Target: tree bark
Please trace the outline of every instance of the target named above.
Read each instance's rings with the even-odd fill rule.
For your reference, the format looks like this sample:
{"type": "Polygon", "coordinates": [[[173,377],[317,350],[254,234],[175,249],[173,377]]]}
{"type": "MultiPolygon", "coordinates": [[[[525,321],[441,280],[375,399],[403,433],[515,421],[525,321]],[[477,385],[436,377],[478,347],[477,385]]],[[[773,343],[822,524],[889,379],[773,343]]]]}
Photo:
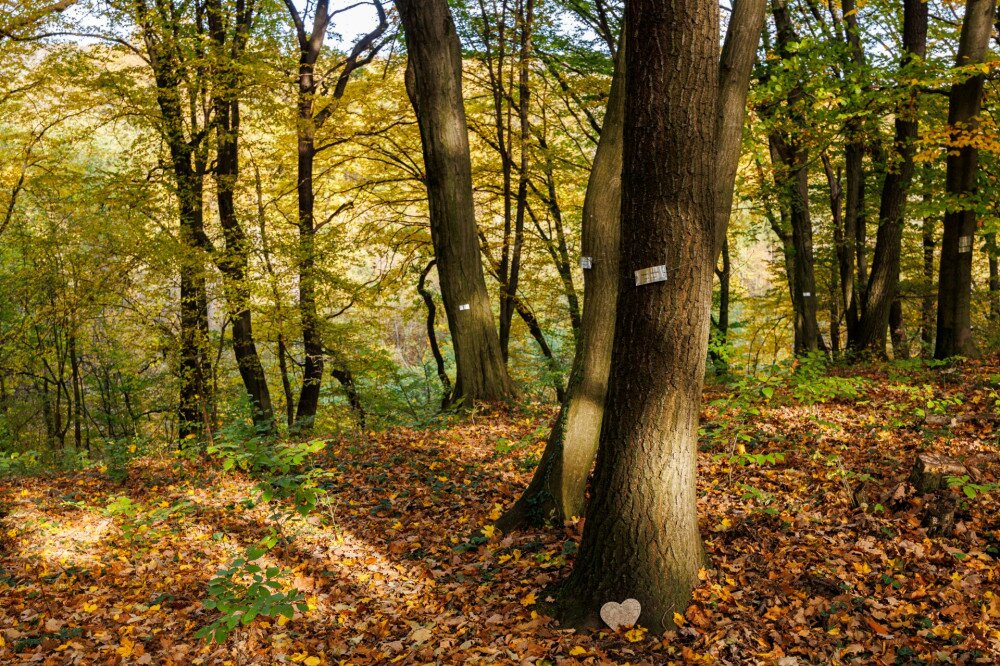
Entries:
{"type": "MultiPolygon", "coordinates": [[[[942,359],[954,356],[978,357],[979,353],[972,335],[971,320],[972,251],[976,226],[976,213],[973,205],[966,200],[975,193],[978,170],[978,149],[971,145],[964,145],[957,149],[949,149],[947,160],[946,191],[949,198],[955,200],[955,208],[950,206],[944,217],[944,231],[940,261],[935,358],[942,359]]],[[[967,0],[956,64],[962,66],[979,63],[984,59],[992,33],[996,0],[967,0]]],[[[949,97],[948,124],[954,133],[964,132],[975,128],[983,97],[984,75],[976,74],[952,86],[949,97]]]]}
{"type": "Polygon", "coordinates": [[[429,202],[431,231],[444,305],[454,346],[457,368],[453,402],[469,407],[477,401],[496,402],[507,400],[515,393],[506,369],[486,288],[473,207],[471,162],[461,80],[462,60],[458,35],[446,0],[397,0],[409,54],[406,77],[407,91],[416,114],[421,134],[429,202]]]}
{"type": "Polygon", "coordinates": [[[634,0],[626,5],[626,113],[620,258],[627,277],[620,282],[607,402],[608,419],[603,420],[593,488],[580,551],[562,595],[562,618],[567,626],[596,625],[602,603],[632,597],[642,604],[640,623],[655,634],[673,626],[673,614],[685,610],[705,558],[696,515],[697,428],[708,341],[716,241],[715,188],[719,56],[717,4],[690,0],[634,0]],[[636,270],[659,265],[669,266],[668,281],[638,286],[631,278],[636,270]]]}
{"type": "Polygon", "coordinates": [[[625,105],[624,50],[619,46],[615,69],[601,133],[592,166],[582,214],[582,256],[591,258],[592,267],[584,270],[584,302],[580,339],[576,348],[565,399],[548,438],[541,460],[527,489],[496,524],[501,530],[508,531],[549,521],[558,523],[583,514],[586,486],[596,455],[603,416],[605,396],[610,368],[618,285],[622,152],[625,105]]]}
{"type": "MultiPolygon", "coordinates": [[[[849,341],[853,352],[866,352],[884,356],[886,352],[886,330],[889,325],[890,309],[897,298],[903,230],[905,223],[906,203],[914,173],[914,143],[919,135],[918,111],[919,93],[912,91],[907,101],[896,108],[894,148],[897,163],[888,165],[880,200],[879,223],[869,279],[865,292],[865,306],[854,337],[849,341]]],[[[904,0],[902,71],[916,60],[922,60],[926,53],[928,22],[928,4],[922,0],[904,0]]]]}

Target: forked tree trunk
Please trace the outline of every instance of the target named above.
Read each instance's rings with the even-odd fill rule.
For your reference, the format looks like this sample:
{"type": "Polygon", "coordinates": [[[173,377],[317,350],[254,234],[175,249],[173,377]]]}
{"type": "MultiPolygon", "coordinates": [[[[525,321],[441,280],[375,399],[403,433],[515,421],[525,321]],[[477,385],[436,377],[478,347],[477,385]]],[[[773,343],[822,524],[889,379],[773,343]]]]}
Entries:
{"type": "MultiPolygon", "coordinates": [[[[898,160],[888,166],[882,189],[879,216],[879,224],[869,280],[865,293],[865,305],[855,336],[849,341],[854,352],[866,351],[881,356],[886,354],[886,331],[889,325],[890,309],[897,298],[903,230],[905,223],[906,203],[915,170],[914,162],[915,142],[918,135],[918,93],[913,91],[907,100],[896,110],[894,147],[898,160]]],[[[911,62],[921,60],[925,57],[928,25],[928,6],[925,0],[904,0],[903,51],[901,69],[905,70],[911,62]]]]}
{"type": "Polygon", "coordinates": [[[416,114],[421,134],[429,202],[431,234],[437,262],[441,291],[455,352],[457,371],[453,401],[469,406],[478,401],[497,402],[510,398],[514,392],[502,355],[485,282],[474,211],[469,141],[462,94],[462,56],[457,32],[446,0],[397,0],[408,48],[407,91],[416,114]]]}
{"type": "Polygon", "coordinates": [[[638,622],[656,634],[672,626],[674,613],[686,609],[704,559],[696,507],[697,433],[709,331],[715,251],[716,118],[719,70],[718,5],[700,0],[634,0],[626,4],[626,116],[622,189],[621,279],[606,408],[613,417],[603,421],[593,489],[579,554],[562,594],[562,618],[567,626],[596,625],[601,604],[632,597],[643,605],[638,622]],[[668,280],[639,286],[633,278],[635,270],[666,265],[668,280]]]}
{"type": "Polygon", "coordinates": [[[239,3],[233,21],[224,15],[221,0],[209,2],[207,12],[209,31],[216,48],[216,84],[219,91],[213,99],[217,128],[216,142],[217,152],[215,175],[219,218],[225,242],[224,251],[213,253],[223,278],[227,305],[233,324],[233,351],[245,390],[252,403],[254,424],[259,432],[270,433],[276,426],[270,392],[254,338],[248,278],[251,245],[237,216],[234,200],[236,185],[239,177],[240,81],[238,60],[242,57],[254,16],[254,2],[239,3]],[[227,23],[232,23],[232,34],[227,34],[227,23]]]}
{"type": "Polygon", "coordinates": [[[430,271],[434,268],[436,261],[432,259],[421,272],[418,280],[417,291],[423,300],[427,309],[426,326],[429,344],[435,361],[436,371],[442,386],[441,410],[447,409],[450,403],[452,389],[451,382],[446,370],[445,361],[438,344],[435,326],[436,318],[436,307],[432,293],[426,287],[426,279],[430,271]]]}
{"type": "MultiPolygon", "coordinates": [[[[581,332],[565,398],[539,464],[527,490],[496,524],[505,531],[548,520],[558,522],[583,513],[587,482],[597,450],[603,416],[611,358],[619,278],[622,148],[625,114],[624,48],[619,45],[609,100],[584,202],[582,232],[582,256],[590,259],[593,267],[585,270],[584,308],[581,332]]],[[[732,202],[749,78],[764,19],[766,0],[737,0],[719,66],[719,107],[717,118],[719,179],[726,180],[730,187],[716,187],[715,247],[721,250],[732,202]]]]}
{"type": "MultiPolygon", "coordinates": [[[[976,226],[976,213],[972,203],[967,201],[961,207],[951,208],[945,213],[940,263],[935,358],[941,359],[959,355],[970,357],[978,356],[979,352],[972,337],[971,322],[972,251],[976,226]]],[[[958,67],[978,63],[984,59],[993,28],[996,0],[967,0],[957,59],[958,67]]],[[[978,74],[953,85],[950,91],[948,125],[955,132],[966,132],[975,127],[983,96],[984,75],[978,74]]],[[[956,150],[950,150],[947,159],[946,190],[949,198],[961,201],[975,193],[978,170],[978,149],[973,145],[963,145],[956,150]]]]}

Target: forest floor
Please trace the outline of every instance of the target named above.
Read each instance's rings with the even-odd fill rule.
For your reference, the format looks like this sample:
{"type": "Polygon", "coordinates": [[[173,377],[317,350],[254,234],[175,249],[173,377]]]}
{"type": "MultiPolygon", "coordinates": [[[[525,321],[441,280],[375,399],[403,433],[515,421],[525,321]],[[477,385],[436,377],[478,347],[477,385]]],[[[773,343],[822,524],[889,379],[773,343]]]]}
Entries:
{"type": "Polygon", "coordinates": [[[997,424],[1000,366],[995,361],[942,368],[876,366],[847,375],[769,389],[745,384],[735,395],[718,386],[706,392],[700,472],[700,517],[709,563],[678,630],[656,637],[639,628],[620,633],[566,631],[544,613],[546,588],[568,574],[583,525],[579,522],[505,536],[488,527],[526,484],[542,447],[552,411],[506,416],[475,416],[462,424],[420,431],[401,428],[331,440],[319,455],[328,496],[307,518],[288,518],[281,526],[282,540],[259,560],[288,572],[285,582],[302,591],[308,608],[290,619],[259,617],[218,644],[197,639],[194,633],[220,613],[203,607],[207,583],[219,569],[272,532],[276,502],[255,502],[254,482],[244,474],[164,454],[135,461],[125,483],[112,483],[101,470],[0,482],[0,663],[258,664],[595,664],[606,663],[803,664],[1000,663],[1000,498],[997,424]],[[962,459],[972,471],[963,485],[935,496],[915,494],[906,481],[915,457],[925,451],[962,459]],[[957,502],[955,529],[946,537],[925,526],[930,504],[948,496],[957,502]]]}

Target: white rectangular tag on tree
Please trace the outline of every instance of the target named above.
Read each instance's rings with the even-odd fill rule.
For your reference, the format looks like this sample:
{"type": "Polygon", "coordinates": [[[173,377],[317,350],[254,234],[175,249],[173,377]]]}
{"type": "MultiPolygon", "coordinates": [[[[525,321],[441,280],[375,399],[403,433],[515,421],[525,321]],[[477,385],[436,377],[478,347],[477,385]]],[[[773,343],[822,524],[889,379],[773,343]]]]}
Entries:
{"type": "Polygon", "coordinates": [[[460,305],[459,306],[459,311],[466,311],[471,309],[471,308],[470,304],[462,304],[460,305]]]}
{"type": "Polygon", "coordinates": [[[963,236],[959,238],[958,249],[958,253],[970,253],[972,250],[972,236],[963,236]]]}
{"type": "Polygon", "coordinates": [[[580,259],[580,265],[582,269],[592,269],[593,263],[592,257],[586,256],[582,256],[580,259]]]}
{"type": "Polygon", "coordinates": [[[812,296],[811,292],[803,292],[803,297],[810,297],[812,296]]]}
{"type": "Polygon", "coordinates": [[[668,277],[666,264],[637,270],[635,272],[636,286],[640,286],[654,283],[667,281],[668,277]]]}

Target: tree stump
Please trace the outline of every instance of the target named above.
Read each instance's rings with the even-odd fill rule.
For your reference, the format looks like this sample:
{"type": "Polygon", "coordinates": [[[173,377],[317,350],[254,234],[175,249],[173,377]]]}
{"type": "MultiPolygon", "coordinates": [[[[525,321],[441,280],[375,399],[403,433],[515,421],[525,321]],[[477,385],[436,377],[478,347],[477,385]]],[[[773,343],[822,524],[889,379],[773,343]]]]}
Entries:
{"type": "Polygon", "coordinates": [[[945,456],[925,453],[918,455],[914,464],[910,479],[917,492],[923,494],[929,493],[948,487],[948,478],[954,476],[962,477],[968,474],[966,467],[957,460],[945,456]]]}

